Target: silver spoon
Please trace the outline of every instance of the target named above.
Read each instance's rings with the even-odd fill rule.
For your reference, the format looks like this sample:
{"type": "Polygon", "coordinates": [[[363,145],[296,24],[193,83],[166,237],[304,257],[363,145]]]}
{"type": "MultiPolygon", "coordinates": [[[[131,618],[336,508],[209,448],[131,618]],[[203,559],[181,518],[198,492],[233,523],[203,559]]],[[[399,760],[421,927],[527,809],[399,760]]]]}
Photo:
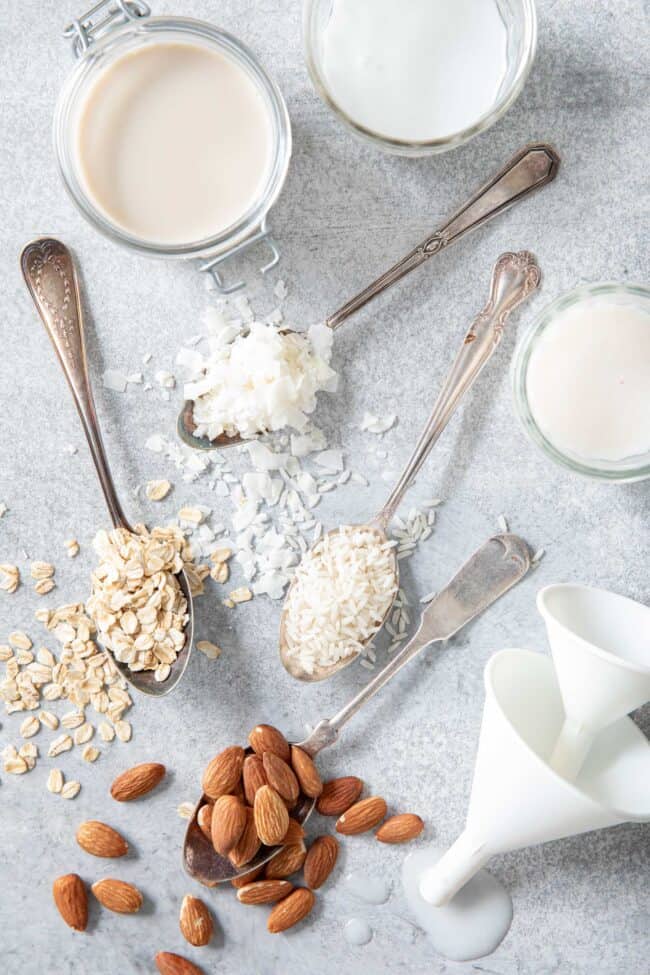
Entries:
{"type": "MultiPolygon", "coordinates": [[[[104,495],[113,526],[132,532],[117,495],[103,445],[88,373],[79,286],[75,266],[70,252],[61,241],[50,238],[40,238],[26,245],[21,254],[20,263],[26,284],[57,354],[72,393],[82,424],[104,495]]],[[[165,682],[156,682],[152,671],[131,671],[128,665],[113,659],[118,670],[133,687],[149,695],[161,697],[172,691],[182,678],[190,656],[193,640],[193,606],[189,583],[183,570],[177,577],[187,604],[189,617],[185,631],[185,643],[171,667],[170,675],[165,682]]]]}
{"type": "MultiPolygon", "coordinates": [[[[430,644],[447,640],[491,605],[525,576],[530,566],[530,552],[528,546],[520,537],[509,533],[495,536],[482,545],[471,557],[443,590],[436,595],[423,612],[417,630],[408,642],[370,682],[347,703],[334,717],[320,721],[306,739],[296,744],[312,757],[336,741],[342,727],[403,667],[430,644]]],[[[249,874],[272,858],[281,848],[262,847],[254,859],[239,869],[235,868],[226,857],[219,856],[198,825],[197,818],[200,809],[208,800],[204,794],[196,807],[186,832],[183,851],[183,862],[188,873],[204,885],[210,886],[249,874]]],[[[303,824],[313,812],[316,800],[304,799],[290,814],[303,824]]]]}
{"type": "MultiPolygon", "coordinates": [[[[540,280],[540,270],[533,255],[526,251],[502,254],[493,269],[489,299],[466,333],[459,351],[417,444],[398,481],[381,510],[363,527],[375,531],[383,542],[387,541],[387,528],[404,495],[454,412],[461,398],[472,385],[498,346],[508,315],[537,288],[540,280]]],[[[324,680],[350,664],[359,654],[353,653],[328,666],[316,666],[312,673],[307,672],[289,652],[286,632],[288,600],[296,583],[295,577],[286,596],[280,627],[280,656],[285,669],[295,678],[308,682],[324,680]]],[[[398,558],[393,554],[396,585],[399,580],[398,558]]],[[[377,625],[376,632],[382,626],[391,609],[392,599],[383,618],[377,625]]]]}
{"type": "MultiPolygon", "coordinates": [[[[334,331],[373,298],[383,292],[433,256],[554,179],[560,163],[560,157],[550,144],[530,144],[520,149],[496,175],[478,190],[442,227],[427,238],[392,267],[325,320],[325,324],[334,331]]],[[[220,449],[246,442],[239,436],[230,437],[224,434],[211,441],[206,438],[194,436],[193,403],[186,400],[178,418],[177,428],[180,437],[188,446],[202,450],[220,449]]],[[[283,329],[285,335],[293,330],[283,329]]]]}

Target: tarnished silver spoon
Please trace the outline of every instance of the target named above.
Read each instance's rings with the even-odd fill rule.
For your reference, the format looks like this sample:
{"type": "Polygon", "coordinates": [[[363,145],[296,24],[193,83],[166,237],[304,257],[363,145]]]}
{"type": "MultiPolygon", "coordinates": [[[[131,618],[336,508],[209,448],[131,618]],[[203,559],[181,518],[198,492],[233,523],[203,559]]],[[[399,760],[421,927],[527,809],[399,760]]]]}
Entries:
{"type": "MultiPolygon", "coordinates": [[[[387,541],[387,531],[389,523],[416,475],[453,414],[460,400],[473,384],[499,344],[506,321],[511,312],[537,288],[541,275],[534,256],[528,251],[501,254],[493,269],[489,298],[485,306],[470,326],[422,433],[411,456],[384,506],[364,527],[377,533],[381,542],[387,541]]],[[[295,678],[310,682],[327,679],[356,659],[358,653],[351,654],[328,666],[316,665],[311,672],[305,670],[289,651],[287,636],[287,606],[296,582],[294,578],[286,597],[280,625],[280,656],[285,669],[295,678]]],[[[380,629],[391,610],[392,600],[382,620],[377,623],[376,632],[380,629]]],[[[398,561],[393,553],[396,585],[399,579],[398,561]]],[[[314,547],[323,544],[321,539],[314,547]]]]}
{"type": "MultiPolygon", "coordinates": [[[[117,496],[102,440],[88,373],[79,286],[75,266],[70,252],[64,244],[54,238],[40,238],[26,245],[21,254],[20,263],[26,284],[53,345],[71,390],[82,424],[103,492],[113,526],[133,532],[117,496]]],[[[185,671],[193,645],[193,603],[188,579],[184,571],[178,574],[178,581],[187,603],[188,621],[185,628],[185,642],[174,663],[167,679],[161,682],[155,681],[153,671],[131,671],[126,664],[113,659],[118,670],[133,687],[149,695],[161,697],[169,693],[177,686],[185,671]]]]}
{"type": "MultiPolygon", "coordinates": [[[[560,158],[554,148],[546,144],[529,144],[515,153],[502,169],[477,191],[443,226],[428,237],[388,270],[326,319],[324,324],[334,331],[371,300],[383,292],[438,253],[554,179],[559,168],[560,158]]],[[[220,449],[246,442],[239,436],[231,437],[223,434],[213,440],[194,435],[193,402],[185,401],[178,418],[177,427],[180,438],[190,447],[205,450],[220,449]]],[[[284,334],[292,331],[284,328],[284,334]]]]}
{"type": "MultiPolygon", "coordinates": [[[[432,600],[423,612],[417,630],[408,642],[371,681],[331,718],[320,721],[306,739],[297,743],[311,758],[336,741],[341,729],[361,708],[372,697],[411,660],[432,643],[446,641],[491,605],[525,576],[530,567],[530,552],[527,543],[515,534],[496,535],[479,548],[445,587],[432,600]]],[[[219,855],[198,825],[197,818],[200,809],[208,800],[204,794],[196,807],[186,832],[183,851],[183,862],[188,873],[204,885],[209,886],[248,875],[275,856],[283,847],[262,847],[254,859],[239,869],[235,868],[227,858],[219,855]]],[[[291,816],[304,824],[314,809],[317,800],[303,799],[300,805],[291,811],[291,816]]]]}

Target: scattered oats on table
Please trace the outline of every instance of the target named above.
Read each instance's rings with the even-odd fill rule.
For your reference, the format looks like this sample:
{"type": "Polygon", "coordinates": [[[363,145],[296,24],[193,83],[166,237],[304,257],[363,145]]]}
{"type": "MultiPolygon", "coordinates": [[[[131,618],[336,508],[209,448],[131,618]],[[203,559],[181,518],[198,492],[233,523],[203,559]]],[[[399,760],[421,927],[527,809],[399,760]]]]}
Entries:
{"type": "Polygon", "coordinates": [[[169,481],[165,479],[158,480],[151,480],[147,482],[145,492],[148,499],[152,501],[161,501],[168,495],[171,489],[171,485],[169,481]]]}
{"type": "Polygon", "coordinates": [[[0,590],[10,593],[14,593],[20,584],[20,572],[18,566],[8,563],[0,564],[0,590]]]}
{"type": "Polygon", "coordinates": [[[221,655],[222,651],[220,647],[207,640],[201,640],[196,643],[196,648],[210,660],[215,660],[221,655]]]}
{"type": "Polygon", "coordinates": [[[80,548],[78,541],[74,538],[64,541],[64,547],[66,548],[67,554],[69,558],[74,558],[79,554],[80,548]]]}
{"type": "Polygon", "coordinates": [[[193,815],[194,810],[194,806],[190,801],[185,801],[180,804],[177,808],[177,812],[180,817],[187,820],[191,819],[193,815]]]}

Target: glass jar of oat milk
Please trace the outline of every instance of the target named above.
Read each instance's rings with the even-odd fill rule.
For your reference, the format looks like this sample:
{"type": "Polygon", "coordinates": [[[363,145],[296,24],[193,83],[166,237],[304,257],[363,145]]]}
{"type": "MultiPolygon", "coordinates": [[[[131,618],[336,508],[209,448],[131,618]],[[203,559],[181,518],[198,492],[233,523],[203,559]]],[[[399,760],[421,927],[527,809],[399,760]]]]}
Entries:
{"type": "Polygon", "coordinates": [[[254,243],[266,242],[273,252],[265,271],[276,263],[279,255],[266,227],[267,214],[281,192],[291,155],[291,128],[283,96],[250,50],[232,35],[202,21],[172,17],[153,17],[143,0],[105,0],[76,20],[64,32],[72,41],[77,61],[60,94],[54,118],[54,147],[65,186],[84,217],[113,241],[141,254],[167,258],[203,258],[202,268],[212,272],[218,286],[222,284],[218,269],[226,258],[254,243]]]}

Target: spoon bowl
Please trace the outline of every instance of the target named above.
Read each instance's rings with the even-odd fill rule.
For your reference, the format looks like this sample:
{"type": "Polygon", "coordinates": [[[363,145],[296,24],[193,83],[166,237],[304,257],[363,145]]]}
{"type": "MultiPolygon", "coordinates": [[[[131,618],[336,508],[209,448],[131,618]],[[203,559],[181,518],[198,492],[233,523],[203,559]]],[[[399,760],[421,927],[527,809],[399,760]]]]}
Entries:
{"type": "MultiPolygon", "coordinates": [[[[378,531],[385,540],[388,525],[433,446],[448,423],[462,397],[473,384],[501,341],[505,324],[509,314],[539,286],[541,272],[534,257],[528,250],[516,253],[506,253],[500,256],[493,268],[488,301],[465,334],[460,348],[422,433],[407,464],[384,506],[369,523],[360,526],[378,531]]],[[[287,622],[289,601],[297,577],[295,577],[285,598],[280,627],[280,657],[284,667],[296,679],[311,682],[327,679],[351,663],[359,656],[359,652],[351,653],[330,665],[314,665],[312,672],[306,671],[289,651],[287,636],[287,622]]],[[[376,632],[381,628],[392,608],[392,600],[376,632]]],[[[395,573],[397,588],[399,584],[398,561],[395,555],[395,573]]],[[[309,556],[319,544],[320,540],[304,558],[309,556]]],[[[374,634],[365,640],[366,645],[374,638],[374,634]]]]}
{"type": "MultiPolygon", "coordinates": [[[[521,149],[443,225],[378,278],[326,319],[324,324],[334,330],[375,297],[399,281],[407,274],[419,267],[431,257],[537,190],[551,182],[557,174],[560,158],[554,148],[547,144],[530,144],[521,149]]],[[[177,430],[182,441],[192,449],[211,450],[240,445],[248,440],[238,435],[231,437],[223,434],[213,440],[194,436],[193,401],[185,401],[178,417],[177,430]]],[[[284,327],[281,334],[289,334],[294,331],[284,327]]]]}
{"type": "MultiPolygon", "coordinates": [[[[24,280],[52,343],[67,380],[80,417],[113,525],[133,533],[117,495],[102,439],[88,372],[78,276],[71,253],[64,244],[54,238],[40,238],[26,245],[22,252],[20,260],[24,280]]],[[[187,574],[183,570],[176,576],[187,603],[188,620],[185,629],[185,642],[171,667],[169,675],[165,681],[155,681],[153,671],[132,671],[126,663],[122,663],[106,648],[120,674],[136,689],[151,696],[161,697],[171,692],[179,683],[187,667],[193,644],[193,603],[187,574]]]]}

